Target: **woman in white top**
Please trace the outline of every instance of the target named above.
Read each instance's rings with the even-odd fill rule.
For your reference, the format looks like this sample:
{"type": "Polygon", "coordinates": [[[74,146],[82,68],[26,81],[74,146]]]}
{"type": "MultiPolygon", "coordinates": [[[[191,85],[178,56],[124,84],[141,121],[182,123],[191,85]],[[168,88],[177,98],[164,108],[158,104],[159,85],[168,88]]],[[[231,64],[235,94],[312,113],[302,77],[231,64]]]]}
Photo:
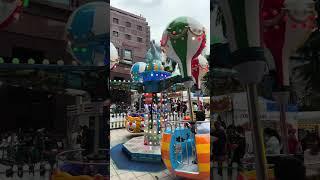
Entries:
{"type": "Polygon", "coordinates": [[[308,149],[304,152],[304,162],[306,169],[306,176],[309,177],[315,177],[320,175],[320,149],[319,145],[320,145],[319,141],[317,138],[313,138],[313,140],[312,147],[308,149]]]}
{"type": "Polygon", "coordinates": [[[266,149],[266,154],[270,154],[279,155],[281,151],[281,147],[279,135],[277,134],[276,130],[270,129],[271,128],[267,128],[264,130],[264,134],[266,149]]]}

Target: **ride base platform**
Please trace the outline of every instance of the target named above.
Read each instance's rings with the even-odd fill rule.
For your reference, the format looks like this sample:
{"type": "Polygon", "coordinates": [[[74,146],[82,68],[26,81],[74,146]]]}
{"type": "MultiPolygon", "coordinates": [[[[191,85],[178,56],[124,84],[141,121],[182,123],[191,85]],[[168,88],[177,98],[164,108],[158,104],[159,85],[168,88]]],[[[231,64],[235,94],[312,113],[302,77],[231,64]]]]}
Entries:
{"type": "Polygon", "coordinates": [[[160,146],[156,146],[144,145],[144,136],[138,136],[140,137],[135,137],[124,143],[122,148],[123,152],[127,154],[130,160],[136,161],[149,162],[160,162],[162,161],[161,154],[161,150],[160,146]]]}

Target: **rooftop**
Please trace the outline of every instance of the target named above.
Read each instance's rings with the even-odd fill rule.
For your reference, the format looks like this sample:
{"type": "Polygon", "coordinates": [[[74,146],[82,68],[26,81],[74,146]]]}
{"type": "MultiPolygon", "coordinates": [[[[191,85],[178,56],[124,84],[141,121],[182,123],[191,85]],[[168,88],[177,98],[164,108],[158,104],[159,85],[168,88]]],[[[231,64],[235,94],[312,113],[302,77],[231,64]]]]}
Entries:
{"type": "Polygon", "coordinates": [[[110,6],[110,10],[113,11],[115,11],[121,14],[132,17],[133,18],[144,21],[146,21],[146,18],[142,17],[141,15],[139,16],[134,14],[120,9],[110,6]]]}

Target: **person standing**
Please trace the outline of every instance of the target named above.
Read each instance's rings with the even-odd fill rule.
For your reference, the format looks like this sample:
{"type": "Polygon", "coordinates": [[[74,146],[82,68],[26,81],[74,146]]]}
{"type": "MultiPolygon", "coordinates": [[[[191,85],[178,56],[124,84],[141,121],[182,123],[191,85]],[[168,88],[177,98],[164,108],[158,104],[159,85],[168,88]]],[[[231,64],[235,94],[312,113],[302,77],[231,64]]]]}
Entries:
{"type": "Polygon", "coordinates": [[[266,148],[266,154],[270,154],[279,155],[281,151],[280,138],[277,132],[274,130],[270,128],[266,128],[264,131],[265,140],[266,148]]]}
{"type": "Polygon", "coordinates": [[[294,129],[289,129],[288,145],[288,149],[290,154],[297,154],[299,152],[300,148],[300,144],[295,134],[296,134],[296,130],[294,129]]]}
{"type": "Polygon", "coordinates": [[[226,143],[227,139],[226,134],[219,121],[217,121],[214,123],[214,127],[215,129],[211,132],[211,136],[213,136],[215,140],[216,139],[213,143],[213,157],[214,161],[221,162],[225,161],[226,157],[226,143]]]}
{"type": "Polygon", "coordinates": [[[314,136],[311,139],[312,144],[311,148],[308,148],[304,153],[304,164],[306,168],[306,175],[309,177],[315,177],[319,176],[320,168],[319,161],[320,163],[320,143],[319,138],[318,138],[314,136]]]}
{"type": "Polygon", "coordinates": [[[245,154],[246,150],[246,146],[245,133],[244,128],[240,126],[236,127],[236,136],[235,134],[236,143],[234,147],[233,153],[232,162],[237,162],[235,163],[241,164],[241,160],[245,154]]]}

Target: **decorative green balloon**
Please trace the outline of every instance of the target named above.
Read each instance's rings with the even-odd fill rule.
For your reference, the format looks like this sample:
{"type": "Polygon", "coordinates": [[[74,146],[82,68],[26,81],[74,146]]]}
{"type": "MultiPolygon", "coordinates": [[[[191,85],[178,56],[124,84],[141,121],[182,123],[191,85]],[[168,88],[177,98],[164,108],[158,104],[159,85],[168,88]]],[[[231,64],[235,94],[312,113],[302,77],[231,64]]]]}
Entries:
{"type": "Polygon", "coordinates": [[[191,77],[191,60],[199,56],[205,47],[206,41],[206,35],[205,28],[198,22],[192,18],[188,17],[179,17],[172,21],[168,26],[164,32],[162,38],[161,42],[161,46],[164,51],[167,55],[171,59],[178,63],[181,70],[181,74],[183,78],[191,77]]]}

